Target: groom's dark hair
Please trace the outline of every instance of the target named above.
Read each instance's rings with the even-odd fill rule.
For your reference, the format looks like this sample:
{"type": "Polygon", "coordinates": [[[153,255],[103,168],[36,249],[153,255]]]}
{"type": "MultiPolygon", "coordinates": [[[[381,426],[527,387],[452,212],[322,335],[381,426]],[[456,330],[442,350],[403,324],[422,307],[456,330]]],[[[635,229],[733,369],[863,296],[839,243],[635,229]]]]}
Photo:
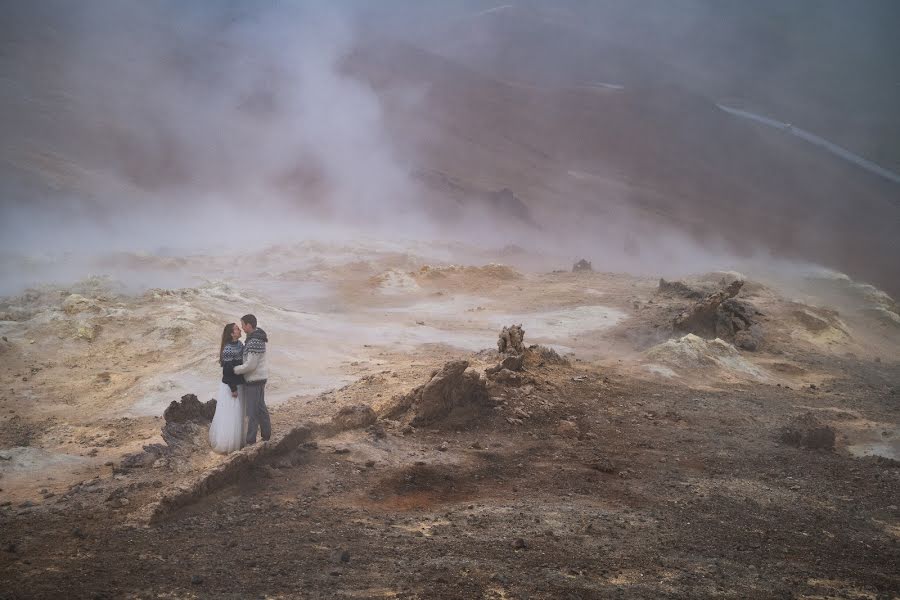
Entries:
{"type": "Polygon", "coordinates": [[[241,321],[251,326],[255,329],[257,326],[257,318],[252,314],[247,314],[241,317],[241,321]]]}

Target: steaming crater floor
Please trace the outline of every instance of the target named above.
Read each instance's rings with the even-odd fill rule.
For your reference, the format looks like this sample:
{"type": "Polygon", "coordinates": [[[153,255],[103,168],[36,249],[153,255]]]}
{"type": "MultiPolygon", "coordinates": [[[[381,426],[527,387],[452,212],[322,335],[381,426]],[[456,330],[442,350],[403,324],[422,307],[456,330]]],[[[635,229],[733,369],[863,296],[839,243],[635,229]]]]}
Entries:
{"type": "MultiPolygon", "coordinates": [[[[766,341],[756,352],[672,332],[672,319],[695,301],[659,291],[657,279],[605,273],[536,272],[485,262],[463,265],[390,247],[330,249],[300,244],[260,254],[264,269],[243,273],[230,256],[185,258],[200,286],[135,293],[103,278],[33,290],[0,303],[4,374],[0,400],[0,572],[10,597],[54,597],[62,588],[77,596],[162,594],[225,597],[265,595],[324,597],[566,597],[723,595],[889,596],[897,593],[900,474],[897,456],[900,327],[884,314],[897,314],[895,301],[877,290],[834,274],[815,272],[789,278],[753,276],[737,297],[758,309],[766,341]],[[177,489],[225,461],[204,448],[139,468],[121,468],[122,457],[161,440],[161,415],[168,403],[189,392],[208,399],[219,380],[215,354],[222,325],[252,311],[271,337],[268,397],[276,433],[304,423],[326,423],[343,406],[369,404],[381,418],[375,428],[336,434],[258,468],[149,528],[140,516],[161,491],[177,489]],[[523,324],[527,343],[547,344],[569,358],[569,365],[530,366],[519,385],[490,385],[494,410],[466,426],[405,429],[386,416],[398,396],[423,384],[444,362],[466,358],[478,373],[497,363],[496,333],[510,324],[523,324]],[[834,450],[812,450],[786,444],[782,432],[802,416],[834,431],[834,450]]],[[[698,289],[712,290],[734,274],[713,273],[684,280],[698,289]]]]}

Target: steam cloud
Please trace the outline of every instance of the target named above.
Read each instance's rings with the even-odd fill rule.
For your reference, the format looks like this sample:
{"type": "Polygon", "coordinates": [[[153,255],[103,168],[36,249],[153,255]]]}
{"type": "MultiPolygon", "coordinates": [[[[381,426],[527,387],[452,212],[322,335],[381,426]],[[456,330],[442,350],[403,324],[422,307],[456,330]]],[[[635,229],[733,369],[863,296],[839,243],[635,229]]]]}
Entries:
{"type": "MultiPolygon", "coordinates": [[[[898,125],[891,119],[834,126],[835,116],[854,103],[873,115],[891,112],[877,103],[900,99],[900,87],[861,96],[827,89],[834,101],[822,111],[810,111],[791,85],[796,72],[811,73],[819,55],[838,73],[856,73],[855,89],[868,89],[890,71],[890,60],[874,61],[870,57],[890,50],[888,17],[897,13],[890,3],[873,2],[863,20],[846,19],[855,9],[841,2],[799,3],[789,8],[703,1],[627,3],[465,1],[451,5],[402,1],[325,3],[276,1],[185,3],[172,0],[115,2],[46,0],[8,5],[0,25],[0,230],[0,253],[193,247],[226,244],[236,236],[269,240],[346,235],[353,227],[379,235],[464,237],[497,246],[527,239],[532,247],[604,258],[605,267],[657,273],[660,265],[647,259],[647,249],[664,250],[670,266],[685,270],[724,261],[731,245],[709,234],[703,247],[686,235],[636,215],[630,193],[605,193],[602,210],[562,215],[540,197],[526,198],[541,226],[501,224],[490,211],[470,203],[451,226],[435,217],[429,190],[420,183],[419,147],[396,140],[397,111],[428,115],[427,90],[400,87],[377,90],[352,67],[354,53],[367,52],[373,39],[401,40],[492,76],[490,66],[503,67],[504,48],[487,37],[477,53],[468,53],[447,32],[471,30],[476,19],[502,18],[508,11],[531,10],[540,24],[589,22],[596,37],[625,53],[597,72],[598,61],[574,60],[541,60],[561,49],[541,38],[512,71],[528,84],[565,86],[609,75],[608,84],[640,87],[646,80],[695,86],[713,97],[739,96],[766,103],[786,121],[794,114],[809,115],[811,129],[828,124],[847,143],[891,168],[900,156],[893,145],[864,134],[875,129],[889,134],[898,125]],[[821,42],[853,34],[842,55],[821,42]],[[636,54],[626,46],[638,38],[654,41],[636,54]],[[708,32],[711,42],[698,41],[698,32],[708,32]],[[865,59],[869,74],[855,67],[865,59]]],[[[486,190],[516,183],[474,173],[486,190]]],[[[833,74],[816,71],[809,87],[817,94],[833,74]]],[[[533,187],[560,185],[559,181],[537,182],[533,187]]],[[[765,243],[748,252],[766,254],[765,243]]]]}

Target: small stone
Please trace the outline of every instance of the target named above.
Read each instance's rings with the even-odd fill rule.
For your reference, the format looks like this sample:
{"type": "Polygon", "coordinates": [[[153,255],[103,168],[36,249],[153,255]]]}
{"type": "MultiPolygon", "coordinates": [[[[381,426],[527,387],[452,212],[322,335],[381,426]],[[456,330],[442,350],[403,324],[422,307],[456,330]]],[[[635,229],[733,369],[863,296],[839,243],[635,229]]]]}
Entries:
{"type": "Polygon", "coordinates": [[[441,444],[438,448],[439,451],[444,452],[448,450],[449,446],[448,442],[445,441],[441,443],[441,444]]]}
{"type": "Polygon", "coordinates": [[[516,538],[513,542],[512,547],[515,549],[527,549],[528,545],[527,544],[523,538],[516,538]]]}
{"type": "Polygon", "coordinates": [[[371,468],[375,466],[376,462],[377,461],[371,460],[367,460],[365,463],[365,467],[367,468],[371,468]]]}
{"type": "Polygon", "coordinates": [[[74,528],[72,532],[73,536],[79,539],[84,539],[87,537],[85,533],[78,528],[74,528]]]}
{"type": "Polygon", "coordinates": [[[203,577],[201,577],[201,576],[196,574],[191,576],[191,584],[196,585],[202,585],[204,581],[203,577]]]}
{"type": "Polygon", "coordinates": [[[575,438],[579,435],[579,431],[577,425],[571,421],[565,420],[560,421],[555,430],[556,434],[562,437],[569,438],[575,438]]]}
{"type": "Polygon", "coordinates": [[[350,562],[350,551],[339,548],[334,551],[334,562],[342,563],[346,563],[350,562]]]}

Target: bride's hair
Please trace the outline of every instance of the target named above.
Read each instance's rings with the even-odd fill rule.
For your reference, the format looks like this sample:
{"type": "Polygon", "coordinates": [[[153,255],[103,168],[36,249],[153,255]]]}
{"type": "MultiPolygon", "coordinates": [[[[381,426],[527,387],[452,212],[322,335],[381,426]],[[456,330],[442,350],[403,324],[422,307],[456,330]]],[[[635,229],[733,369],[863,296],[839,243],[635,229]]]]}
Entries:
{"type": "Polygon", "coordinates": [[[225,345],[232,341],[231,336],[236,323],[228,323],[224,328],[221,340],[220,348],[218,356],[218,361],[221,366],[223,362],[223,358],[222,358],[225,345]]]}

